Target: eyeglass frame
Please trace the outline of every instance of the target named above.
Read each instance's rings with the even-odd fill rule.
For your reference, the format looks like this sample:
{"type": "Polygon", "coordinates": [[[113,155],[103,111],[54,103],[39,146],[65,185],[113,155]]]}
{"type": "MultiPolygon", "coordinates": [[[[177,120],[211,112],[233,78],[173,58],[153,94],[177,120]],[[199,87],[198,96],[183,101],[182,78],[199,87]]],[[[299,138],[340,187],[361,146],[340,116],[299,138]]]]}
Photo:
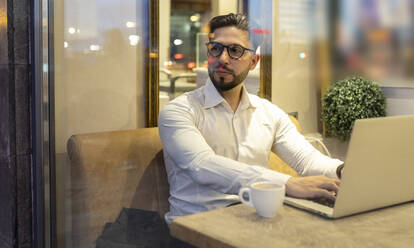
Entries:
{"type": "Polygon", "coordinates": [[[243,47],[243,46],[236,44],[225,45],[219,42],[211,41],[204,44],[207,46],[207,50],[208,54],[209,54],[214,57],[220,57],[222,54],[225,48],[227,49],[227,53],[231,59],[240,59],[244,55],[246,50],[251,52],[255,53],[255,50],[243,47]],[[222,46],[223,48],[221,52],[217,55],[215,56],[211,54],[209,48],[208,50],[208,45],[213,43],[218,44],[222,46]],[[237,46],[242,48],[243,50],[242,55],[241,53],[240,57],[235,57],[231,56],[229,50],[230,46],[237,46]]]}

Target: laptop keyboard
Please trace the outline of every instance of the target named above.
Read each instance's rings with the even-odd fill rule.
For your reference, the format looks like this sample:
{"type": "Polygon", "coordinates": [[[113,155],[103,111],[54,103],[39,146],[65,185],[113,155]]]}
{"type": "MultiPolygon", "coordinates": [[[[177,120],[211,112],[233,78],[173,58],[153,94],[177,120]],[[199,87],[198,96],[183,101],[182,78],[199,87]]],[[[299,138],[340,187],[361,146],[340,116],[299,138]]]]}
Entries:
{"type": "Polygon", "coordinates": [[[324,198],[315,198],[317,199],[312,199],[312,201],[313,201],[320,204],[333,208],[335,203],[335,201],[330,199],[324,198]]]}

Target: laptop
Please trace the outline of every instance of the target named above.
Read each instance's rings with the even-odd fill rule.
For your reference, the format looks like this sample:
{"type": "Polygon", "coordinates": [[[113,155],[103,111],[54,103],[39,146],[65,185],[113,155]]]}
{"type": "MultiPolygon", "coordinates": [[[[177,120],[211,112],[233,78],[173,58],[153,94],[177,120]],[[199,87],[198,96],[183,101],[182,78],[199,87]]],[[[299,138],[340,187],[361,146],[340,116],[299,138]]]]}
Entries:
{"type": "Polygon", "coordinates": [[[286,197],[285,204],[309,211],[330,218],[337,218],[384,207],[414,200],[414,115],[398,116],[357,120],[354,126],[349,144],[347,155],[345,162],[345,168],[343,172],[341,182],[334,206],[329,207],[310,200],[286,197]]]}

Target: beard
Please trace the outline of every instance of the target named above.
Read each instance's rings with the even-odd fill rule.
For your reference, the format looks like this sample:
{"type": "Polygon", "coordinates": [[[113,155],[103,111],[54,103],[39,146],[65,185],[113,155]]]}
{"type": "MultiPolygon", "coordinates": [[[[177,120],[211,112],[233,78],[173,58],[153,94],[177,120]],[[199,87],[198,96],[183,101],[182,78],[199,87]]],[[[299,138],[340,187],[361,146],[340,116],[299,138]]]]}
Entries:
{"type": "Polygon", "coordinates": [[[224,77],[218,77],[218,79],[215,78],[214,75],[215,70],[209,68],[208,71],[209,76],[213,84],[218,91],[221,92],[230,90],[237,86],[244,81],[247,76],[249,72],[249,68],[248,68],[237,75],[235,75],[234,71],[230,70],[224,66],[224,67],[233,77],[233,81],[229,82],[225,82],[225,81],[224,77]]]}

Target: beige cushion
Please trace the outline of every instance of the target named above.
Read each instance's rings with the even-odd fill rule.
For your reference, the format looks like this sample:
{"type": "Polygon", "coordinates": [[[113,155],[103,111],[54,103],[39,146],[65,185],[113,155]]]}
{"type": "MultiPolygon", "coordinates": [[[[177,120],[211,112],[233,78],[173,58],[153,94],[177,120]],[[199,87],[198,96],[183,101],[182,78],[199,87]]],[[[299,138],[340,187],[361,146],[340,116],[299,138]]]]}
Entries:
{"type": "Polygon", "coordinates": [[[72,247],[91,247],[101,233],[106,223],[114,221],[123,207],[157,211],[162,217],[168,210],[169,206],[168,202],[169,190],[162,152],[162,147],[157,128],[145,128],[134,130],[106,132],[76,135],[72,136],[67,143],[67,150],[71,162],[72,222],[72,247]]]}

